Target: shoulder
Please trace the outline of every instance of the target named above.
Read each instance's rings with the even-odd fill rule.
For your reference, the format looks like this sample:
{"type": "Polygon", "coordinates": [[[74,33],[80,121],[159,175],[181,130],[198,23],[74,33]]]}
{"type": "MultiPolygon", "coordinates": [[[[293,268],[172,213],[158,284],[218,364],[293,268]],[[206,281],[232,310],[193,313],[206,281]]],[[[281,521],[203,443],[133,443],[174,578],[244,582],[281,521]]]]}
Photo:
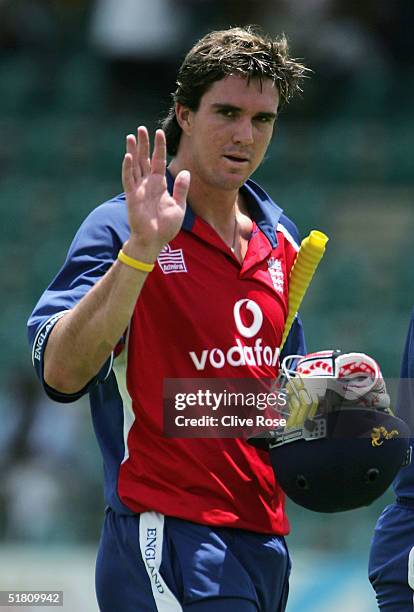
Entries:
{"type": "Polygon", "coordinates": [[[72,246],[80,242],[86,241],[92,243],[107,241],[124,242],[127,238],[129,234],[128,216],[125,198],[125,194],[120,194],[104,202],[91,211],[83,221],[76,234],[72,246]]]}
{"type": "Polygon", "coordinates": [[[125,195],[126,194],[122,193],[106,201],[99,205],[91,211],[85,219],[84,223],[98,223],[102,225],[111,226],[115,228],[122,226],[124,222],[127,222],[127,211],[125,195]]]}

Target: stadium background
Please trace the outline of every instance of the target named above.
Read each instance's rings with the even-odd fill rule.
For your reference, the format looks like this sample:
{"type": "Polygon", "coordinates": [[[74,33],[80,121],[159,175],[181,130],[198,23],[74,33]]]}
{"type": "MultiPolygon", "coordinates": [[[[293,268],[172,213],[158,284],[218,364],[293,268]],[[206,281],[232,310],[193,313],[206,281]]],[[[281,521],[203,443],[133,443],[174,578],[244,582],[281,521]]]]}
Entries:
{"type": "MultiPolygon", "coordinates": [[[[315,74],[305,85],[304,96],[281,114],[267,160],[255,176],[297,223],[303,236],[316,227],[330,235],[329,249],[301,310],[310,350],[332,347],[367,352],[377,358],[387,376],[397,376],[405,332],[413,302],[414,270],[410,256],[414,223],[413,195],[414,85],[412,32],[414,19],[414,4],[409,0],[391,3],[386,0],[343,1],[337,0],[151,0],[0,0],[0,194],[2,263],[1,268],[0,441],[0,589],[65,589],[65,610],[94,611],[93,566],[102,513],[101,464],[85,400],[69,406],[52,405],[40,392],[31,368],[25,330],[26,320],[37,298],[63,261],[70,239],[81,220],[94,206],[121,191],[120,170],[125,135],[144,122],[152,129],[168,107],[174,72],[185,50],[208,29],[248,23],[260,24],[273,34],[284,30],[291,40],[294,56],[304,58],[315,74]]],[[[390,491],[369,508],[334,516],[313,514],[289,503],[293,532],[288,541],[294,561],[289,612],[356,610],[366,612],[377,609],[365,574],[369,544],[378,513],[392,498],[390,491]]]]}

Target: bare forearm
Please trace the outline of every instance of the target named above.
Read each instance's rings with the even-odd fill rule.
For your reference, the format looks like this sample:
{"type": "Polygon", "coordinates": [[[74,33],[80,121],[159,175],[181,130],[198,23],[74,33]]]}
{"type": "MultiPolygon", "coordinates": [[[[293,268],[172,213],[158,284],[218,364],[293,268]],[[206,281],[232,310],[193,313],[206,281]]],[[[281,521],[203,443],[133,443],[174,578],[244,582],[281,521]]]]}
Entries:
{"type": "MultiPolygon", "coordinates": [[[[53,388],[64,393],[73,393],[82,389],[100,369],[128,326],[137,300],[148,274],[135,270],[117,260],[103,277],[76,306],[73,310],[59,320],[49,338],[45,353],[45,364],[44,375],[46,383],[53,388]]],[[[157,252],[148,253],[125,245],[124,249],[130,256],[147,261],[154,261],[157,252]]]]}
{"type": "MultiPolygon", "coordinates": [[[[53,388],[64,393],[74,393],[80,390],[97,374],[128,326],[147,274],[116,261],[108,272],[72,310],[58,321],[50,335],[45,351],[44,377],[47,384],[53,388]]],[[[190,173],[184,170],[176,176],[172,197],[168,191],[165,175],[166,167],[166,146],[165,135],[162,130],[156,130],[153,155],[150,160],[149,136],[146,128],[142,126],[138,128],[138,139],[133,135],[127,135],[126,150],[122,167],[122,178],[128,210],[128,220],[131,233],[123,248],[124,254],[146,263],[153,263],[164,245],[176,236],[182,225],[190,182],[190,173]]]]}

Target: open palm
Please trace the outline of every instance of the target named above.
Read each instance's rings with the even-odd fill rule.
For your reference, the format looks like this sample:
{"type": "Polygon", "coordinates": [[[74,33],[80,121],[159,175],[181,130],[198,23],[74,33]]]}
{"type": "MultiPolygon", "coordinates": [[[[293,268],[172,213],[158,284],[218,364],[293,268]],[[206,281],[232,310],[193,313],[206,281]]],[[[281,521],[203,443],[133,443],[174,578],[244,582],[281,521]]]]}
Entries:
{"type": "Polygon", "coordinates": [[[122,167],[122,180],[127,202],[129,222],[132,236],[136,237],[142,245],[153,250],[158,253],[164,245],[174,238],[181,228],[186,208],[186,200],[190,183],[190,175],[188,171],[183,170],[176,177],[172,197],[168,192],[165,174],[166,170],[166,141],[164,131],[156,130],[153,153],[151,158],[148,132],[146,128],[142,126],[138,128],[137,138],[133,135],[127,135],[126,151],[122,167]]]}

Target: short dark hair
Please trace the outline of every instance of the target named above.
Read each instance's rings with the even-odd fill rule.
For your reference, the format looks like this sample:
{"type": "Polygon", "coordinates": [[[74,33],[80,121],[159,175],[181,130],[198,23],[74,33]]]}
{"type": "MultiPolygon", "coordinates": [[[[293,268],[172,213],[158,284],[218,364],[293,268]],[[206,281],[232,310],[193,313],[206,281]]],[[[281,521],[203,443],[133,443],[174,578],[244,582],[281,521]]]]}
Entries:
{"type": "Polygon", "coordinates": [[[302,91],[300,84],[309,69],[288,55],[289,49],[287,40],[284,34],[274,40],[253,26],[245,26],[210,32],[196,43],[186,56],[178,72],[175,91],[172,96],[174,102],[165,118],[160,123],[166,135],[168,153],[173,156],[177,153],[181,136],[181,130],[175,114],[175,104],[178,102],[193,111],[197,110],[202,97],[213,83],[230,75],[239,75],[247,79],[272,79],[278,86],[281,107],[288,103],[294,94],[302,91]]]}

